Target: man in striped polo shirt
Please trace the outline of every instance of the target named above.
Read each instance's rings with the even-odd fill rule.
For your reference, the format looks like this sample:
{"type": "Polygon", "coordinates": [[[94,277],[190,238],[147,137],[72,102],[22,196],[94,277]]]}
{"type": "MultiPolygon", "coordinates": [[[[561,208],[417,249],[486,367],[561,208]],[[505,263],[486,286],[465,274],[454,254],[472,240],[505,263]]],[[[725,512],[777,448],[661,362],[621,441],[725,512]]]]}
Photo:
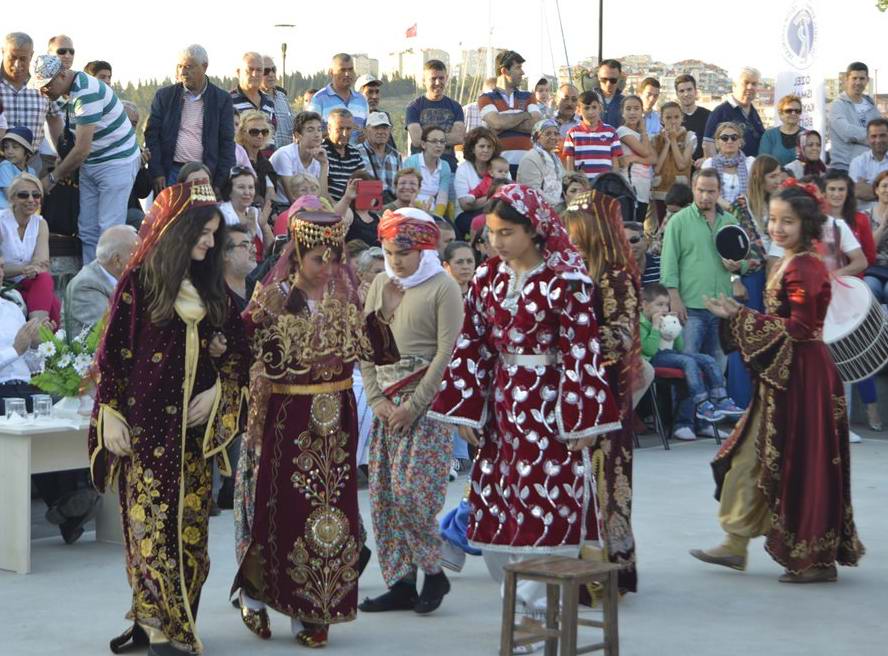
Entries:
{"type": "Polygon", "coordinates": [[[570,172],[576,171],[584,173],[588,179],[593,180],[602,173],[610,171],[617,165],[623,154],[620,141],[613,127],[602,122],[600,118],[602,107],[601,101],[596,91],[586,90],[579,96],[581,123],[567,131],[561,155],[566,158],[566,170],[570,172]]]}
{"type": "Polygon", "coordinates": [[[364,168],[364,162],[359,150],[350,143],[354,124],[351,112],[343,107],[336,107],[329,112],[327,118],[327,136],[322,143],[327,155],[329,164],[328,177],[328,193],[334,201],[339,201],[345,194],[346,188],[353,173],[358,170],[364,168]]]}
{"type": "Polygon", "coordinates": [[[542,116],[531,92],[519,90],[519,86],[524,75],[522,66],[525,60],[521,55],[513,51],[503,51],[496,57],[496,68],[498,73],[497,86],[493,91],[480,95],[478,102],[478,106],[482,122],[496,134],[502,147],[501,156],[509,162],[512,179],[516,178],[518,165],[521,159],[532,147],[531,133],[534,125],[542,116]]]}
{"type": "Polygon", "coordinates": [[[95,259],[95,252],[100,234],[111,226],[125,223],[129,196],[139,167],[140,153],[133,130],[122,103],[105,83],[82,72],[64,69],[59,58],[53,54],[35,57],[29,86],[39,90],[42,95],[53,101],[66,95],[75,126],[75,145],[66,157],[43,179],[44,193],[49,193],[58,180],[66,178],[79,168],[80,208],[78,223],[84,265],[95,259]]]}

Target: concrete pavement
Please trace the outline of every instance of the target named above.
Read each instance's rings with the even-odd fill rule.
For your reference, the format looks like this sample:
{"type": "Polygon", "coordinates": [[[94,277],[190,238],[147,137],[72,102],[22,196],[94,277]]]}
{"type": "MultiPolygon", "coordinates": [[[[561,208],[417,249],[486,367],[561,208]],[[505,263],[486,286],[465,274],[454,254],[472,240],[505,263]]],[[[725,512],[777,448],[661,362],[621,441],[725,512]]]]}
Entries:
{"type": "MultiPolygon", "coordinates": [[[[711,440],[675,445],[669,453],[656,445],[636,451],[633,523],[638,545],[640,591],[620,602],[620,630],[622,656],[729,656],[762,653],[770,656],[827,655],[883,656],[888,653],[888,524],[884,513],[888,499],[888,441],[868,439],[852,448],[854,502],[859,533],[868,550],[860,568],[840,568],[838,584],[794,586],[777,583],[781,570],[764,552],[761,539],[753,543],[746,573],[717,569],[690,558],[688,548],[714,546],[720,539],[709,462],[715,448],[711,440]]],[[[108,654],[107,641],[124,628],[129,596],[120,547],[95,543],[89,533],[73,546],[66,546],[55,536],[33,542],[33,574],[26,576],[0,572],[0,653],[4,656],[96,656],[108,654]]],[[[359,616],[357,621],[333,629],[326,653],[383,656],[457,654],[468,656],[497,655],[501,607],[498,587],[491,582],[481,558],[469,558],[463,573],[450,575],[453,589],[438,612],[423,618],[410,612],[359,616]]],[[[272,612],[272,640],[264,643],[248,633],[226,599],[234,569],[231,511],[211,520],[212,569],[203,594],[198,626],[209,656],[304,654],[290,636],[288,619],[272,612]]],[[[377,595],[385,589],[374,557],[361,582],[360,597],[377,595]]],[[[463,478],[450,486],[447,508],[456,503],[464,487],[463,478]]],[[[361,490],[361,508],[370,530],[367,490],[361,490]]]]}

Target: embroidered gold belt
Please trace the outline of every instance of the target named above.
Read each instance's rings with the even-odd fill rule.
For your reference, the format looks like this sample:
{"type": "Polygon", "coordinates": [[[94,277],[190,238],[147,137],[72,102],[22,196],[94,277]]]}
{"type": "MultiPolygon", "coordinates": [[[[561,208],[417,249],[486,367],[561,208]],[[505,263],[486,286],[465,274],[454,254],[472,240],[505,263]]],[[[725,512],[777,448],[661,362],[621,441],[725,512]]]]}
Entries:
{"type": "Polygon", "coordinates": [[[291,395],[312,395],[338,392],[347,390],[352,388],[353,382],[352,378],[327,383],[313,384],[285,384],[273,383],[271,387],[272,394],[291,395]]]}

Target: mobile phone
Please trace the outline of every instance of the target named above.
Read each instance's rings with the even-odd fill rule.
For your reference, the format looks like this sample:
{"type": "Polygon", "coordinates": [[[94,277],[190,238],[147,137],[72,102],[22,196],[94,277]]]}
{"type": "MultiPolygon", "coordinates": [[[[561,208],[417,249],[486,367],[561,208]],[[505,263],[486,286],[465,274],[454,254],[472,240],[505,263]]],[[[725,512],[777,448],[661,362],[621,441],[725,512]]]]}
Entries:
{"type": "Polygon", "coordinates": [[[273,257],[279,257],[283,251],[289,239],[287,235],[276,235],[274,239],[271,253],[273,257]]]}
{"type": "Polygon", "coordinates": [[[383,206],[383,185],[381,181],[377,180],[359,180],[357,183],[357,194],[354,202],[356,210],[381,210],[383,206]]]}

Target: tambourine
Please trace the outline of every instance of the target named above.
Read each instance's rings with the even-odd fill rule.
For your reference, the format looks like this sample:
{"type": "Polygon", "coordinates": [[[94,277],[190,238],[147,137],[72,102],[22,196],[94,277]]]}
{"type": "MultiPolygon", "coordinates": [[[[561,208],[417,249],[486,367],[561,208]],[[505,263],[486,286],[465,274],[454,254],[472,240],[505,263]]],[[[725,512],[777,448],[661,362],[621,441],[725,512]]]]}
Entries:
{"type": "Polygon", "coordinates": [[[745,230],[738,225],[730,224],[719,229],[715,236],[715,243],[716,249],[720,256],[725,259],[737,261],[746,259],[749,255],[751,247],[751,241],[745,230]]]}

